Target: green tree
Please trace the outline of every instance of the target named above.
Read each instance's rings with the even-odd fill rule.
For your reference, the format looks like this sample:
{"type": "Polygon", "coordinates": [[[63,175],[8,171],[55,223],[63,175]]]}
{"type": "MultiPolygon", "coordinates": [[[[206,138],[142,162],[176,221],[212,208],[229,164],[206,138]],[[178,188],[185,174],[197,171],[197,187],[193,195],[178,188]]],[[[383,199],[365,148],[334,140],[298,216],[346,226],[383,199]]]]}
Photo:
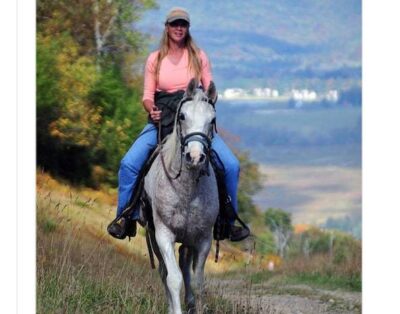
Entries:
{"type": "Polygon", "coordinates": [[[269,230],[266,230],[266,231],[262,233],[257,235],[256,244],[256,250],[259,254],[264,255],[266,255],[271,254],[276,252],[276,246],[274,236],[269,230]]]}
{"type": "Polygon", "coordinates": [[[154,7],[155,3],[151,0],[39,0],[37,4],[37,137],[38,144],[37,157],[39,166],[77,182],[93,184],[93,169],[99,170],[105,176],[98,176],[100,180],[114,183],[119,161],[145,123],[145,115],[141,106],[140,93],[142,86],[141,71],[133,71],[135,64],[143,61],[145,37],[132,27],[145,10],[154,7]]]}
{"type": "Polygon", "coordinates": [[[291,236],[293,228],[291,222],[291,215],[283,210],[279,208],[269,208],[264,214],[264,221],[266,225],[267,225],[274,235],[278,251],[279,257],[284,257],[286,247],[291,236]]]}
{"type": "Polygon", "coordinates": [[[250,159],[247,153],[241,153],[237,152],[236,154],[238,157],[240,164],[240,178],[238,192],[238,199],[239,213],[243,220],[249,223],[253,218],[257,216],[257,209],[252,200],[252,196],[261,189],[262,185],[261,184],[262,176],[259,170],[258,164],[250,160],[250,159]]]}

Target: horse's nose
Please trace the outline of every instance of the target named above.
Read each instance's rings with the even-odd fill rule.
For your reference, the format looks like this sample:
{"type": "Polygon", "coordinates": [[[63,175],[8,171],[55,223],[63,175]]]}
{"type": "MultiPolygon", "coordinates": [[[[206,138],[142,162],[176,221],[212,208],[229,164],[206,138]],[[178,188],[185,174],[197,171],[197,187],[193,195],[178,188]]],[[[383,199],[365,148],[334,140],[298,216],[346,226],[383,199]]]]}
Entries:
{"type": "Polygon", "coordinates": [[[185,160],[187,163],[191,163],[192,159],[190,152],[187,152],[185,155],[185,160]]]}
{"type": "Polygon", "coordinates": [[[202,153],[200,156],[199,163],[204,163],[205,159],[206,155],[205,157],[205,154],[202,153]]]}
{"type": "Polygon", "coordinates": [[[204,163],[206,158],[206,155],[203,153],[196,153],[196,154],[189,152],[188,151],[185,155],[185,159],[186,163],[192,165],[192,166],[196,166],[204,163]]]}

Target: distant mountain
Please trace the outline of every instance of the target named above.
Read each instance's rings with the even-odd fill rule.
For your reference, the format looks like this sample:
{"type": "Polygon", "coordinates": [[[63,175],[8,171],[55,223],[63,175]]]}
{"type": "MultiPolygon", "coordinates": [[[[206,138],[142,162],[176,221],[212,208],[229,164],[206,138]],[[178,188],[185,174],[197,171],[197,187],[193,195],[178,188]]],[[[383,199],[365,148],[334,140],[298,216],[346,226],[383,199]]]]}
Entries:
{"type": "Polygon", "coordinates": [[[236,87],[244,88],[269,86],[279,88],[310,88],[319,89],[334,88],[345,89],[351,86],[360,85],[361,75],[361,0],[281,0],[277,1],[255,0],[245,2],[237,0],[225,1],[166,1],[159,1],[159,8],[145,13],[142,20],[137,27],[141,30],[150,34],[152,39],[150,49],[156,49],[162,31],[164,18],[169,9],[174,6],[183,6],[190,12],[192,23],[191,31],[198,44],[208,53],[212,63],[215,80],[219,88],[236,87]]]}

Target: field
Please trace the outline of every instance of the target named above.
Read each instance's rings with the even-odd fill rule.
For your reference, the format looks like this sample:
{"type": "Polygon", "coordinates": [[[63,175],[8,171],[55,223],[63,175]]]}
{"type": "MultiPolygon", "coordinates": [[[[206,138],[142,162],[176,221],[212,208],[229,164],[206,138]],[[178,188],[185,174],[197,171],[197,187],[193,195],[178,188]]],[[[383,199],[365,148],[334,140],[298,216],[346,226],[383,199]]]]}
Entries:
{"type": "Polygon", "coordinates": [[[292,217],[295,223],[307,223],[317,225],[323,224],[329,218],[338,218],[346,216],[355,216],[360,215],[361,201],[361,170],[357,168],[330,166],[275,166],[272,165],[259,167],[264,175],[263,189],[254,197],[254,201],[262,208],[275,207],[282,208],[292,213],[292,217]]]}
{"type": "MultiPolygon", "coordinates": [[[[116,196],[114,191],[97,191],[84,188],[74,188],[55,180],[46,174],[38,173],[37,180],[37,313],[166,313],[164,293],[157,271],[150,269],[142,228],[132,242],[115,240],[105,233],[106,224],[113,218],[113,206],[116,196]]],[[[294,309],[302,309],[304,313],[360,313],[361,307],[360,254],[357,259],[345,264],[333,265],[325,255],[313,257],[309,261],[299,260],[277,261],[275,271],[267,271],[267,260],[251,249],[252,241],[234,246],[225,242],[221,243],[222,250],[219,263],[214,263],[214,251],[210,254],[206,269],[206,296],[201,313],[290,313],[294,309]]]]}
{"type": "Polygon", "coordinates": [[[313,107],[298,109],[288,109],[286,104],[276,104],[263,101],[255,102],[223,102],[219,103],[219,126],[221,130],[230,133],[234,145],[249,152],[251,159],[258,163],[261,171],[265,176],[262,189],[253,199],[262,210],[272,207],[278,207],[290,212],[295,223],[323,225],[330,219],[349,219],[351,223],[346,230],[359,238],[361,237],[361,122],[361,107],[335,107],[331,108],[313,107]]]}

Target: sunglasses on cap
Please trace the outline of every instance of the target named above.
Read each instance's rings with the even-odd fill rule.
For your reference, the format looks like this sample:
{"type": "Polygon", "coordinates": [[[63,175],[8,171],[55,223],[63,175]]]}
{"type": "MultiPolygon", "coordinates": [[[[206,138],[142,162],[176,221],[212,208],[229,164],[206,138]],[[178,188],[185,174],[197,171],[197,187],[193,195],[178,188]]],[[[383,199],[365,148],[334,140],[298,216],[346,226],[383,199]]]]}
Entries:
{"type": "Polygon", "coordinates": [[[168,23],[169,26],[174,27],[185,27],[185,28],[189,26],[189,23],[187,21],[183,20],[176,20],[170,23],[168,23]]]}

